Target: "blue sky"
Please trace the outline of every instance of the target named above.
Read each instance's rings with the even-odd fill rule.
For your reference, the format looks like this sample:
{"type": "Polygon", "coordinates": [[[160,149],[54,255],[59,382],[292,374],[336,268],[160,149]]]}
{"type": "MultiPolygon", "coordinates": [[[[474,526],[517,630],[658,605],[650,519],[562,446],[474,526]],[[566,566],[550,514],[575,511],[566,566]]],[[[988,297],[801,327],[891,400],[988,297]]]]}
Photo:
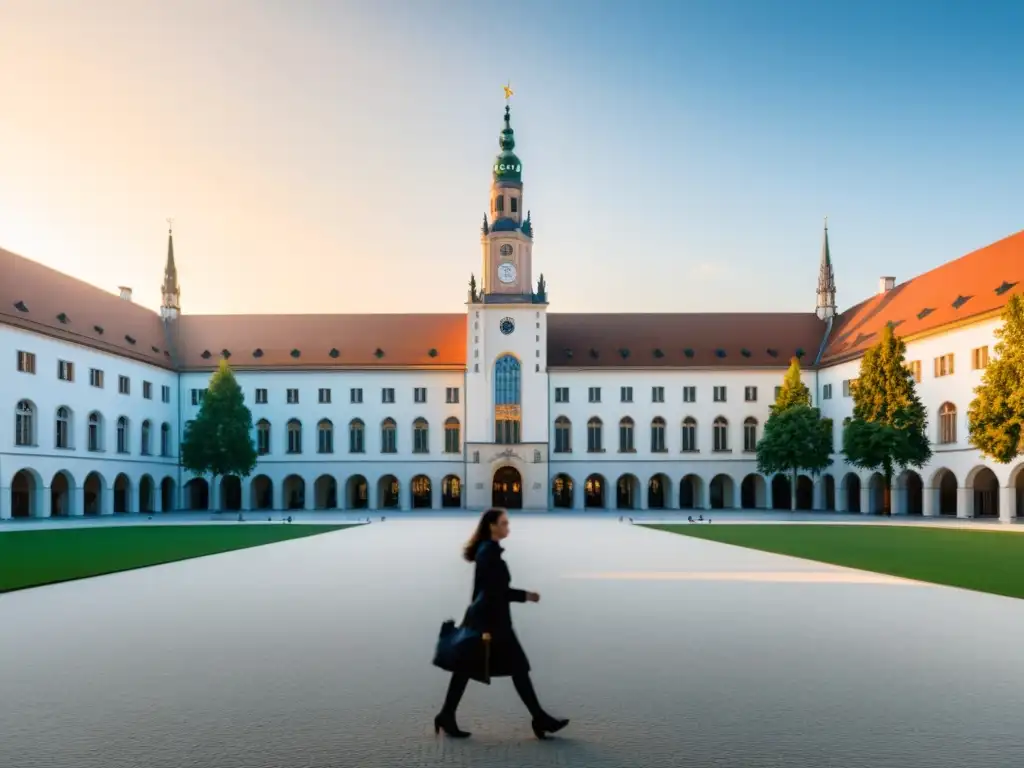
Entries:
{"type": "Polygon", "coordinates": [[[167,216],[174,216],[185,312],[460,312],[470,272],[480,272],[479,232],[503,108],[501,85],[511,79],[513,124],[536,235],[534,264],[547,280],[552,311],[812,311],[823,216],[827,214],[841,308],[872,294],[883,273],[906,279],[1024,228],[1024,43],[1024,4],[990,2],[641,2],[333,1],[183,0],[172,9],[147,0],[98,0],[79,6],[41,0],[16,6],[0,34],[0,96],[10,107],[0,119],[0,245],[108,288],[129,283],[142,303],[157,305],[167,216]]]}

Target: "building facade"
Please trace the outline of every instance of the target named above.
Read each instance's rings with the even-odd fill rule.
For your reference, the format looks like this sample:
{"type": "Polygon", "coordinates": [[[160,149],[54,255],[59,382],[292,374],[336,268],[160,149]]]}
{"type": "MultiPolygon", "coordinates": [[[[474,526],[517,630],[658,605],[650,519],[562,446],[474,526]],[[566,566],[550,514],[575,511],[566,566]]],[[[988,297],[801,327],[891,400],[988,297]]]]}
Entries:
{"type": "Polygon", "coordinates": [[[880,512],[884,490],[881,476],[846,466],[839,450],[861,357],[888,323],[908,344],[907,358],[928,411],[934,457],[923,470],[902,472],[893,482],[893,514],[1015,518],[1024,512],[1024,461],[1005,466],[987,460],[968,444],[966,411],[994,348],[1001,308],[1024,287],[1024,231],[902,283],[883,276],[877,294],[840,313],[826,225],[814,311],[793,313],[561,314],[549,311],[547,286],[533,258],[534,231],[507,107],[481,232],[481,279],[471,278],[463,312],[419,315],[192,315],[183,311],[170,233],[159,314],[133,303],[130,288],[110,293],[0,249],[0,366],[0,477],[0,518],[152,513],[181,509],[233,510],[478,508],[491,505],[531,509],[651,509],[790,508],[789,477],[758,475],[754,450],[791,357],[799,358],[815,404],[834,422],[835,464],[819,476],[797,478],[798,509],[880,512]],[[178,464],[183,428],[199,409],[210,376],[222,358],[230,361],[252,413],[259,465],[248,479],[193,477],[178,464]]]}

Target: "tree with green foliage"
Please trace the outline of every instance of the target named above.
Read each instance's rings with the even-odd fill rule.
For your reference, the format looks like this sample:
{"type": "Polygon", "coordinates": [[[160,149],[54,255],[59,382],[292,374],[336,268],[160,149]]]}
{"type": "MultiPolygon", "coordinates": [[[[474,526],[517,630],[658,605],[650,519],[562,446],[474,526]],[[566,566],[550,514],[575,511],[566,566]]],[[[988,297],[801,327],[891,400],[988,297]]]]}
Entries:
{"type": "Polygon", "coordinates": [[[251,413],[244,401],[244,396],[226,360],[222,360],[218,370],[213,374],[196,418],[187,424],[181,448],[181,464],[196,475],[211,475],[211,488],[216,487],[216,478],[228,475],[235,475],[241,478],[247,477],[256,466],[257,454],[251,436],[253,426],[251,413]]]}
{"type": "Polygon", "coordinates": [[[763,436],[756,446],[758,471],[767,476],[782,472],[790,473],[791,509],[795,509],[798,471],[804,469],[816,475],[832,464],[831,454],[833,449],[831,421],[822,418],[818,409],[805,404],[794,404],[785,409],[772,412],[765,425],[763,436]]]}
{"type": "Polygon", "coordinates": [[[886,325],[878,342],[865,353],[860,366],[860,376],[853,387],[854,413],[843,434],[843,452],[850,463],[859,468],[881,472],[884,478],[884,512],[889,513],[891,509],[891,485],[896,469],[911,467],[920,468],[932,457],[927,432],[927,413],[916,392],[914,377],[905,362],[906,345],[894,332],[891,325],[886,325]]]}
{"type": "Polygon", "coordinates": [[[995,358],[990,360],[985,368],[981,385],[975,389],[975,396],[968,408],[968,428],[970,444],[999,463],[1008,463],[1024,453],[1024,295],[1018,294],[1010,298],[1002,313],[1003,326],[995,331],[997,342],[994,347],[995,358]]]}
{"type": "Polygon", "coordinates": [[[781,412],[795,406],[811,406],[811,394],[809,389],[802,379],[799,358],[793,357],[779,393],[771,407],[771,413],[781,412]]]}

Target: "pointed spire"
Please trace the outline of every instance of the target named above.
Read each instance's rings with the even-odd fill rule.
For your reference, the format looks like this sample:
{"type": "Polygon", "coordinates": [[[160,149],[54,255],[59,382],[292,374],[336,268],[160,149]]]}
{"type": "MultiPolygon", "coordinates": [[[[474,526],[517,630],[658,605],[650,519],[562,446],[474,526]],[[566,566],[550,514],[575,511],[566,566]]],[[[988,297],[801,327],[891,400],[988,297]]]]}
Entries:
{"type": "Polygon", "coordinates": [[[828,238],[827,215],[825,218],[822,250],[820,259],[817,289],[817,297],[816,312],[822,319],[834,316],[836,312],[836,288],[828,238]]]}
{"type": "Polygon", "coordinates": [[[180,292],[174,255],[173,232],[173,220],[168,218],[168,246],[162,290],[161,314],[165,317],[176,317],[180,309],[180,292]]]}
{"type": "Polygon", "coordinates": [[[489,232],[489,229],[486,212],[483,216],[483,223],[481,229],[481,233],[486,236],[489,232]]]}
{"type": "Polygon", "coordinates": [[[499,144],[500,152],[495,159],[493,166],[493,180],[498,181],[521,182],[521,175],[522,167],[521,162],[514,152],[515,144],[514,132],[510,122],[510,107],[505,105],[504,126],[499,137],[499,144]]]}

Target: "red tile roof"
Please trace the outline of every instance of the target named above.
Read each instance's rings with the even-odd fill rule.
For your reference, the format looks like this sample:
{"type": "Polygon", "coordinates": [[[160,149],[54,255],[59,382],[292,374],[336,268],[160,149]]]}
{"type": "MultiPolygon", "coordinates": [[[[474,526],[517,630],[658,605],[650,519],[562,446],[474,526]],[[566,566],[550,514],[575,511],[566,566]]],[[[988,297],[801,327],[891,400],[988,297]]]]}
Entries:
{"type": "Polygon", "coordinates": [[[163,322],[158,314],[148,309],[14,253],[0,249],[0,322],[67,341],[86,345],[100,350],[170,369],[174,365],[168,352],[163,322]]]}
{"type": "Polygon", "coordinates": [[[548,316],[548,367],[585,367],[674,368],[788,366],[792,356],[800,354],[804,367],[810,367],[816,358],[825,334],[825,323],[812,313],[781,313],[554,314],[548,316]]]}
{"type": "Polygon", "coordinates": [[[876,295],[840,313],[835,319],[822,360],[823,365],[858,357],[879,338],[880,332],[888,322],[893,322],[896,335],[904,337],[935,331],[945,326],[996,312],[1002,308],[1011,295],[1024,291],[1024,230],[898,285],[884,293],[876,295]]]}
{"type": "Polygon", "coordinates": [[[182,315],[178,321],[179,333],[177,346],[179,365],[183,370],[213,369],[226,350],[232,367],[241,368],[305,368],[394,367],[465,368],[466,314],[454,314],[231,315],[182,315]]]}

